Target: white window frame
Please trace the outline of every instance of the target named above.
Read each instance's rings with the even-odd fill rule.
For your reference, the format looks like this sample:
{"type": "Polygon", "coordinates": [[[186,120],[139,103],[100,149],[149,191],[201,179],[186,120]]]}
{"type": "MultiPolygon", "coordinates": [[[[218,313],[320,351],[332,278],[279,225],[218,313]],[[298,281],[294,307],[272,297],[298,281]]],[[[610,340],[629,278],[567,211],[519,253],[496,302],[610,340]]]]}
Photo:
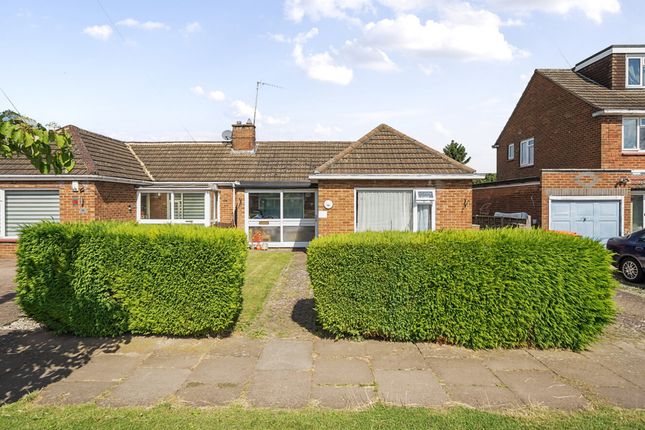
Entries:
{"type": "MultiPolygon", "coordinates": [[[[143,188],[137,190],[136,203],[136,222],[142,224],[191,224],[209,226],[211,225],[211,199],[209,190],[197,189],[147,189],[143,188]],[[175,219],[175,212],[174,203],[175,193],[204,193],[204,218],[192,220],[175,219]],[[142,193],[155,193],[170,194],[170,219],[145,219],[141,218],[141,199],[142,193]]],[[[148,208],[150,208],[148,195],[146,196],[148,204],[148,208]]]]}
{"type": "Polygon", "coordinates": [[[645,128],[645,117],[622,117],[621,134],[621,147],[622,151],[629,152],[645,152],[645,149],[641,149],[640,146],[641,128],[645,128]],[[636,148],[625,148],[625,119],[636,120],[637,124],[636,129],[636,148]]]}
{"type": "Polygon", "coordinates": [[[413,232],[418,232],[418,205],[422,205],[427,204],[432,205],[431,210],[431,231],[436,231],[436,205],[437,199],[436,188],[430,188],[426,187],[422,188],[408,188],[386,187],[360,187],[354,189],[354,232],[358,232],[357,228],[358,214],[358,191],[411,191],[413,195],[412,213],[413,219],[413,232]],[[425,201],[417,201],[417,191],[431,191],[433,194],[433,198],[425,201]]]}
{"type": "Polygon", "coordinates": [[[508,145],[507,150],[507,160],[510,161],[515,159],[515,145],[516,144],[512,143],[508,145]]]}
{"type": "Polygon", "coordinates": [[[284,241],[284,227],[300,226],[305,227],[314,227],[314,238],[318,236],[318,190],[310,188],[291,188],[287,189],[249,189],[244,191],[244,224],[245,232],[250,244],[252,238],[249,237],[249,227],[280,227],[280,242],[267,242],[268,247],[289,248],[306,248],[310,242],[297,242],[293,241],[289,242],[284,241]],[[249,219],[249,194],[257,194],[261,193],[272,194],[280,194],[280,217],[277,219],[249,219]],[[290,193],[314,193],[314,218],[284,218],[284,194],[290,193]]]}
{"type": "Polygon", "coordinates": [[[534,138],[530,138],[520,141],[520,167],[526,167],[533,166],[535,161],[535,143],[534,138]],[[530,155],[532,152],[532,157],[527,156],[527,162],[524,161],[524,157],[525,151],[528,151],[529,146],[531,149],[530,155]],[[528,160],[529,157],[532,160],[528,160]]]}
{"type": "Polygon", "coordinates": [[[641,56],[632,56],[626,56],[625,71],[625,88],[645,88],[645,69],[644,71],[645,63],[645,57],[641,56]],[[629,63],[630,59],[637,59],[640,61],[639,68],[640,73],[639,74],[640,80],[640,84],[629,84],[629,63]]]}
{"type": "Polygon", "coordinates": [[[5,191],[22,190],[54,191],[59,191],[59,218],[60,216],[61,188],[45,187],[47,188],[27,188],[29,189],[18,187],[13,188],[8,188],[0,189],[0,239],[8,239],[15,240],[19,239],[19,236],[6,236],[6,208],[5,191]]]}

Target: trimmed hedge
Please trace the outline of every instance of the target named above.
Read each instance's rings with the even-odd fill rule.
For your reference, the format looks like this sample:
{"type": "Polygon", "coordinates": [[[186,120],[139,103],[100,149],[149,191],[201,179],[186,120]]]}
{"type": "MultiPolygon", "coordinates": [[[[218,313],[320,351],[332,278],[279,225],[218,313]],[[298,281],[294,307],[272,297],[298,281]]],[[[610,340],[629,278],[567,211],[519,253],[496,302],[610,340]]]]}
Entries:
{"type": "Polygon", "coordinates": [[[534,229],[504,229],[498,230],[409,233],[390,232],[337,235],[315,239],[309,246],[307,266],[314,292],[316,313],[322,328],[336,336],[373,337],[401,341],[435,341],[475,348],[514,347],[529,346],[542,348],[559,347],[579,350],[590,344],[613,319],[615,312],[612,297],[616,282],[613,278],[610,255],[601,244],[588,239],[534,229]]]}
{"type": "Polygon", "coordinates": [[[129,223],[82,223],[59,224],[46,222],[26,227],[22,230],[17,252],[18,259],[17,290],[18,302],[26,314],[56,331],[86,336],[112,336],[126,333],[188,336],[222,332],[232,327],[241,309],[247,250],[247,241],[243,232],[235,229],[206,228],[201,226],[141,225],[129,223]]]}

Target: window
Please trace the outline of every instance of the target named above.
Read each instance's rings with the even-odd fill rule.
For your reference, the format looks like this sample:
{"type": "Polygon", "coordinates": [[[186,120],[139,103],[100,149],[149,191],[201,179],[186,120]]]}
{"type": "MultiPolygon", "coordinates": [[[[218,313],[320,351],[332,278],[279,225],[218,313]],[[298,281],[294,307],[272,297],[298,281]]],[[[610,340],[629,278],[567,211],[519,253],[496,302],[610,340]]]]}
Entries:
{"type": "Polygon", "coordinates": [[[210,225],[211,209],[209,192],[184,192],[162,191],[157,192],[145,191],[138,192],[138,221],[144,223],[200,223],[206,225],[210,225]]]}
{"type": "Polygon", "coordinates": [[[645,87],[645,57],[627,57],[627,87],[645,87]]]}
{"type": "Polygon", "coordinates": [[[358,189],[356,193],[356,231],[424,231],[433,229],[433,210],[435,198],[434,190],[379,189],[358,189]]]}
{"type": "Polygon", "coordinates": [[[520,167],[531,166],[534,164],[534,140],[533,138],[524,140],[520,143],[520,167]]]}
{"type": "Polygon", "coordinates": [[[284,190],[263,190],[261,191],[250,191],[247,195],[248,201],[247,220],[246,222],[249,242],[265,242],[274,246],[293,246],[297,247],[304,246],[316,236],[316,191],[284,190]]]}
{"type": "Polygon", "coordinates": [[[3,222],[1,226],[1,236],[11,238],[18,237],[21,229],[25,226],[33,224],[45,220],[60,222],[60,203],[58,190],[36,190],[12,189],[10,190],[0,190],[0,196],[3,215],[3,222]]]}
{"type": "Polygon", "coordinates": [[[628,151],[645,151],[645,118],[623,118],[622,135],[622,149],[628,151]]]}
{"type": "Polygon", "coordinates": [[[515,152],[515,148],[514,144],[509,144],[507,148],[507,159],[510,160],[514,160],[515,152]]]}

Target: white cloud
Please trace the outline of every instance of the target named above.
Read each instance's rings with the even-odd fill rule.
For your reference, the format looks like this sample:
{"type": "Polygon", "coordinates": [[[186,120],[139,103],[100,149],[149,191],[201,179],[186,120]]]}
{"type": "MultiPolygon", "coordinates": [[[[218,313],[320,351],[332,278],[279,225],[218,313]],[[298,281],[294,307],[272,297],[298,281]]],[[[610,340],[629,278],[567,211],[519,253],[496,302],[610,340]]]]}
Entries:
{"type": "Polygon", "coordinates": [[[227,98],[223,91],[215,90],[213,91],[209,91],[207,97],[212,100],[217,101],[223,101],[227,98]]]}
{"type": "Polygon", "coordinates": [[[200,96],[204,95],[205,93],[205,92],[202,86],[198,85],[191,87],[190,90],[193,94],[200,96]]]}
{"type": "Polygon", "coordinates": [[[417,16],[410,14],[402,14],[393,19],[385,19],[367,24],[364,28],[364,39],[366,44],[378,47],[386,51],[399,51],[425,57],[440,55],[457,57],[469,60],[510,60],[523,53],[509,43],[500,31],[501,21],[499,17],[490,11],[475,9],[466,3],[448,5],[442,10],[441,19],[422,22],[417,16]]]}
{"type": "Polygon", "coordinates": [[[344,19],[355,21],[349,14],[361,11],[372,10],[373,8],[371,0],[286,0],[284,7],[287,18],[295,22],[301,22],[305,16],[315,21],[325,18],[344,19]]]}
{"type": "Polygon", "coordinates": [[[433,126],[434,130],[438,133],[447,137],[450,137],[452,133],[451,132],[451,131],[444,126],[440,121],[434,121],[433,126]]]}
{"type": "MultiPolygon", "coordinates": [[[[233,115],[236,117],[240,117],[246,119],[253,119],[254,108],[250,105],[243,101],[239,100],[235,100],[231,102],[231,107],[233,110],[233,115]]],[[[290,122],[290,118],[287,116],[283,117],[265,116],[259,110],[256,115],[256,123],[265,123],[269,125],[282,125],[286,124],[290,122]]]]}
{"type": "Polygon", "coordinates": [[[116,25],[131,28],[146,30],[168,30],[170,27],[166,24],[162,22],[150,21],[141,22],[135,19],[131,18],[127,18],[117,22],[116,25]]]}
{"type": "Polygon", "coordinates": [[[418,67],[426,76],[430,76],[439,70],[438,66],[432,65],[424,65],[420,64],[418,67]]]}
{"type": "Polygon", "coordinates": [[[340,127],[336,126],[325,126],[319,123],[317,123],[314,128],[313,133],[319,135],[323,136],[327,136],[340,133],[342,130],[340,127]]]}
{"type": "Polygon", "coordinates": [[[588,18],[598,23],[601,23],[605,14],[614,14],[619,13],[621,9],[619,0],[488,0],[494,5],[509,10],[521,13],[529,13],[535,11],[565,15],[573,11],[577,11],[581,12],[588,18]]]}
{"type": "Polygon", "coordinates": [[[184,27],[184,32],[188,34],[191,34],[199,32],[203,29],[200,23],[196,21],[193,22],[189,23],[184,27]]]}
{"type": "Polygon", "coordinates": [[[362,45],[356,39],[351,41],[346,41],[340,52],[344,59],[350,64],[369,69],[379,71],[394,71],[399,70],[397,66],[383,50],[374,47],[362,45]]]}
{"type": "Polygon", "coordinates": [[[295,62],[311,79],[335,83],[342,85],[346,85],[350,83],[353,78],[353,71],[348,67],[337,64],[335,59],[332,56],[329,51],[311,54],[304,54],[304,46],[305,42],[318,34],[318,28],[312,28],[309,32],[299,34],[294,40],[294,47],[292,52],[292,56],[295,62]]]}
{"type": "Polygon", "coordinates": [[[113,31],[112,27],[108,25],[95,25],[84,28],[83,32],[89,36],[96,39],[103,40],[107,40],[112,36],[113,31]]]}

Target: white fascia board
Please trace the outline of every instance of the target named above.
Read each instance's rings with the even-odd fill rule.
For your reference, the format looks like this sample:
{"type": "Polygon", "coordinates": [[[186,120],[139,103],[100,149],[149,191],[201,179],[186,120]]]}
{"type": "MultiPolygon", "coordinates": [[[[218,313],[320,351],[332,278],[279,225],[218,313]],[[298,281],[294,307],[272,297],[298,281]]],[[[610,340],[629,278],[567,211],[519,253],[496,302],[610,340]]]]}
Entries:
{"type": "Polygon", "coordinates": [[[109,182],[131,184],[140,185],[153,184],[153,181],[145,181],[98,175],[61,175],[39,174],[32,175],[0,175],[0,181],[80,181],[92,181],[109,182]]]}
{"type": "Polygon", "coordinates": [[[322,179],[337,180],[465,180],[484,179],[485,175],[483,174],[473,173],[471,174],[316,174],[308,176],[310,180],[318,180],[322,179]]]}
{"type": "Polygon", "coordinates": [[[618,46],[609,48],[578,64],[574,67],[574,71],[576,72],[612,54],[640,54],[645,55],[645,47],[639,46],[626,47],[622,47],[618,46]]]}
{"type": "Polygon", "coordinates": [[[605,116],[618,115],[645,115],[645,109],[604,109],[594,112],[591,117],[605,116]]]}

